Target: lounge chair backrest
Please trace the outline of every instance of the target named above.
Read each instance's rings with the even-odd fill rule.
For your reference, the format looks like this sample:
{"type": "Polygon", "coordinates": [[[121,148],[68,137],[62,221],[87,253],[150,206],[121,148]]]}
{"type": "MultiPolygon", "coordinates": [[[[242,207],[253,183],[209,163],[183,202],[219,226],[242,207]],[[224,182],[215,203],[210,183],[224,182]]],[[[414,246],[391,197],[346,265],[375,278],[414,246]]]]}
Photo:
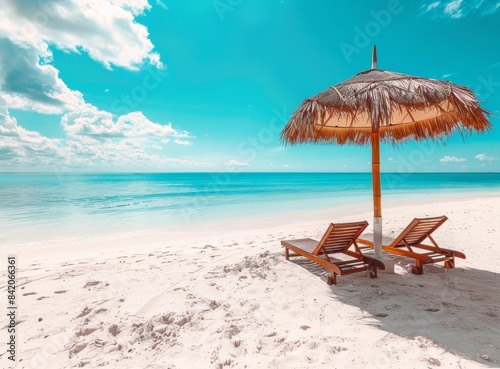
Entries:
{"type": "Polygon", "coordinates": [[[397,238],[391,243],[390,247],[397,247],[409,245],[412,246],[420,244],[424,240],[448,219],[446,216],[439,216],[441,217],[421,218],[415,218],[397,238]]]}
{"type": "Polygon", "coordinates": [[[330,224],[330,225],[315,249],[313,254],[317,255],[322,252],[331,253],[343,252],[347,250],[361,234],[368,225],[367,221],[362,222],[330,224]]]}

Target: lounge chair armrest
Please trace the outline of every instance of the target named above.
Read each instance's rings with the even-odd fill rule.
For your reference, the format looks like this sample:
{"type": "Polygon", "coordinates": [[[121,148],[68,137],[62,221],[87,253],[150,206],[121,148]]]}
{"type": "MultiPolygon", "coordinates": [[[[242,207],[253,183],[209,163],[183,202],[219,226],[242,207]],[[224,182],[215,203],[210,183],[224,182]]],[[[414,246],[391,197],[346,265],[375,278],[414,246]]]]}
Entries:
{"type": "Polygon", "coordinates": [[[466,255],[462,252],[450,249],[432,246],[423,244],[420,244],[416,247],[423,249],[434,252],[439,252],[445,254],[446,256],[453,257],[458,257],[464,259],[466,259],[466,255]]]}
{"type": "Polygon", "coordinates": [[[447,256],[454,257],[458,257],[464,259],[466,259],[466,255],[463,253],[459,251],[448,249],[443,248],[439,248],[440,251],[442,251],[446,252],[447,256]]]}
{"type": "Polygon", "coordinates": [[[443,248],[439,248],[440,251],[443,251],[447,253],[447,256],[458,257],[464,259],[466,259],[466,255],[463,253],[462,252],[450,249],[443,248]]]}
{"type": "Polygon", "coordinates": [[[378,269],[385,270],[385,264],[381,261],[377,259],[363,255],[363,261],[373,266],[373,267],[377,267],[378,269]]]}
{"type": "Polygon", "coordinates": [[[463,253],[459,251],[452,250],[448,250],[451,251],[453,256],[456,257],[463,258],[461,259],[466,259],[466,255],[463,253]]]}
{"type": "Polygon", "coordinates": [[[416,258],[415,259],[425,263],[431,263],[434,261],[429,256],[422,254],[406,250],[400,248],[392,247],[387,247],[383,246],[381,250],[394,254],[412,258],[416,258]]]}

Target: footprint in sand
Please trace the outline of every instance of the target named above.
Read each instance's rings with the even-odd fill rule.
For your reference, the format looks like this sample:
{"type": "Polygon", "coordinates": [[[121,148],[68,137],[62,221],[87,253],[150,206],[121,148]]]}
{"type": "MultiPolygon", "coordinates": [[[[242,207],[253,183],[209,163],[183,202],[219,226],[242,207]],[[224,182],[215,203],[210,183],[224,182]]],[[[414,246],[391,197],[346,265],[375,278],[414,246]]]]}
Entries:
{"type": "Polygon", "coordinates": [[[87,344],[85,343],[78,343],[80,344],[76,344],[69,352],[69,358],[71,358],[76,355],[87,347],[87,344]]]}
{"type": "Polygon", "coordinates": [[[76,334],[75,332],[76,337],[87,336],[98,330],[100,328],[93,327],[95,328],[90,328],[91,327],[87,328],[83,328],[79,331],[76,334]]]}
{"type": "Polygon", "coordinates": [[[233,363],[231,359],[226,359],[225,361],[218,363],[215,364],[215,369],[222,369],[227,366],[227,367],[232,366],[232,362],[233,363]]]}
{"type": "Polygon", "coordinates": [[[95,286],[101,283],[100,281],[89,281],[91,282],[87,282],[83,287],[83,288],[87,288],[93,286],[95,286]]]}
{"type": "Polygon", "coordinates": [[[428,361],[431,365],[438,366],[438,367],[441,366],[441,362],[438,359],[431,357],[428,360],[428,361]]]}
{"type": "Polygon", "coordinates": [[[114,324],[112,325],[108,328],[108,332],[114,336],[116,336],[120,333],[120,329],[119,329],[118,325],[114,324]]]}
{"type": "Polygon", "coordinates": [[[221,306],[223,302],[221,301],[217,301],[213,300],[208,304],[211,309],[214,310],[221,306]]]}
{"type": "Polygon", "coordinates": [[[89,314],[92,310],[91,308],[85,307],[83,311],[74,319],[76,319],[80,318],[89,314]]]}

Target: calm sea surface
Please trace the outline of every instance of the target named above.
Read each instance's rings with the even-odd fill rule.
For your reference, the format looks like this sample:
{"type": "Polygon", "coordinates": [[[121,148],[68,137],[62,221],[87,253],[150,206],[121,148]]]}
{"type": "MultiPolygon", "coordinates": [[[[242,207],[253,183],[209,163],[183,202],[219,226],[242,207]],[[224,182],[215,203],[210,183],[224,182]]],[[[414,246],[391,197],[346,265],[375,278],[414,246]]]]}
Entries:
{"type": "MultiPolygon", "coordinates": [[[[362,203],[371,204],[371,174],[367,173],[165,173],[153,174],[0,174],[0,242],[14,242],[47,238],[53,235],[67,235],[130,231],[148,228],[162,228],[175,227],[209,221],[277,214],[281,212],[334,207],[352,203],[362,203]]],[[[384,173],[382,177],[383,198],[400,195],[417,196],[427,194],[434,195],[456,193],[500,193],[500,173],[424,173],[412,174],[384,173]]]]}

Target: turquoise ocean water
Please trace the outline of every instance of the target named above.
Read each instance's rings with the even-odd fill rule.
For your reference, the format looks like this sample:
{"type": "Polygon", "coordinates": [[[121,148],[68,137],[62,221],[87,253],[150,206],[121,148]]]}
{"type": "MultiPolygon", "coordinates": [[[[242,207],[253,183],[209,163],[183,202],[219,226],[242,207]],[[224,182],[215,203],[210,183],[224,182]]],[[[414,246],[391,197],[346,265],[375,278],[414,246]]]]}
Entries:
{"type": "MultiPolygon", "coordinates": [[[[371,206],[371,174],[367,173],[173,173],[151,174],[12,174],[4,173],[0,175],[0,241],[5,242],[14,242],[34,241],[58,236],[87,235],[148,229],[167,229],[226,219],[277,215],[284,212],[332,208],[348,204],[364,204],[368,210],[371,206]]],[[[464,193],[500,193],[500,173],[421,173],[415,174],[383,173],[382,180],[384,201],[409,196],[439,196],[464,193]]]]}

